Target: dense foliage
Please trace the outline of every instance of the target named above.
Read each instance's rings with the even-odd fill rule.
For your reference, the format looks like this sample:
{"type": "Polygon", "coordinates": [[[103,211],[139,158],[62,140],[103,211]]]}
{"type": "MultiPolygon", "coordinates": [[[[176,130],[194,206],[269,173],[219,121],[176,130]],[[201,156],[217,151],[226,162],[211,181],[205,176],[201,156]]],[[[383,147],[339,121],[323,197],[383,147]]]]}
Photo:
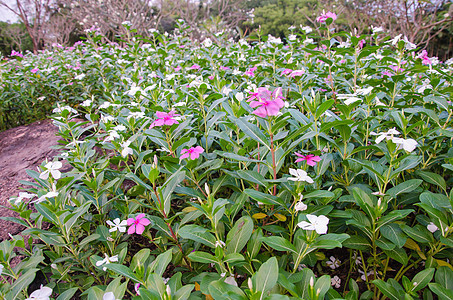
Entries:
{"type": "Polygon", "coordinates": [[[0,243],[1,295],[6,299],[40,298],[123,299],[384,299],[452,298],[453,272],[450,261],[453,257],[452,176],[453,167],[451,82],[453,73],[449,63],[440,63],[400,37],[384,38],[378,30],[372,35],[356,37],[345,32],[332,33],[334,13],[318,18],[323,37],[313,35],[307,27],[303,33],[290,35],[286,46],[271,35],[250,46],[244,39],[236,43],[217,36],[219,44],[206,40],[199,46],[186,39],[187,28],[176,31],[174,37],[154,32],[150,39],[125,37],[126,46],[96,44],[99,38],[94,31],[87,42],[66,50],[57,48],[35,56],[28,55],[2,66],[2,101],[57,99],[53,119],[61,137],[61,155],[50,162],[43,162],[39,171],[27,171],[34,181],[26,183],[30,189],[10,199],[11,206],[22,218],[5,218],[25,226],[24,237],[18,235],[0,243]],[[26,289],[32,281],[43,286],[37,291],[26,289]],[[22,262],[12,267],[12,258],[21,254],[22,262]],[[70,165],[69,171],[61,172],[63,163],[70,165]]]}

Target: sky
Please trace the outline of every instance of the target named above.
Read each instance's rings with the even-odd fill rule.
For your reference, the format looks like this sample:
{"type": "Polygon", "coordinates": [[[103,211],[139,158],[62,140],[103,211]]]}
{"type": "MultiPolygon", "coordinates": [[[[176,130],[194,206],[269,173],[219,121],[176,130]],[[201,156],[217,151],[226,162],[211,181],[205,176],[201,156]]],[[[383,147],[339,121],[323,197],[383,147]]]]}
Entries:
{"type": "MultiPolygon", "coordinates": [[[[15,22],[17,21],[17,17],[7,9],[1,6],[0,7],[0,21],[7,22],[15,22]]],[[[14,0],[3,0],[7,3],[10,4],[14,2],[14,0]]]]}

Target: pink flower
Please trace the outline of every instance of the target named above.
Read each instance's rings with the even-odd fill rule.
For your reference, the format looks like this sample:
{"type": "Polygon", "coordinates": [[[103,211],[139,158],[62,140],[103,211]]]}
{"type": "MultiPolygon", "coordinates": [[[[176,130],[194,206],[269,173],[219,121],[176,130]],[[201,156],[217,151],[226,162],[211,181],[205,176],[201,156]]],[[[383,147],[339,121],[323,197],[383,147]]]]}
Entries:
{"type": "Polygon", "coordinates": [[[394,75],[391,73],[387,70],[386,70],[382,72],[382,76],[387,76],[391,77],[394,75]]]}
{"type": "Polygon", "coordinates": [[[401,68],[397,68],[399,67],[395,65],[390,65],[390,68],[396,72],[396,73],[401,72],[402,72],[406,69],[401,68]]]}
{"type": "Polygon", "coordinates": [[[426,50],[423,50],[417,57],[417,58],[421,58],[422,60],[422,64],[427,65],[431,65],[432,63],[431,58],[428,57],[428,54],[426,50]]]}
{"type": "Polygon", "coordinates": [[[213,80],[214,79],[214,75],[210,75],[209,77],[208,75],[208,79],[213,80]]]}
{"type": "Polygon", "coordinates": [[[317,162],[321,161],[321,158],[312,154],[305,155],[305,156],[301,154],[296,152],[295,155],[299,157],[295,162],[300,162],[305,160],[307,164],[307,165],[311,166],[315,166],[317,162]]]}
{"type": "Polygon", "coordinates": [[[140,214],[135,218],[131,218],[127,219],[127,224],[128,226],[131,225],[129,228],[127,233],[130,234],[131,234],[135,233],[140,235],[144,232],[145,226],[149,225],[151,222],[147,219],[145,218],[145,214],[143,213],[141,214],[140,214]]]}
{"type": "Polygon", "coordinates": [[[257,69],[257,67],[251,67],[253,68],[249,68],[245,73],[244,71],[244,75],[251,77],[254,77],[255,76],[254,71],[258,70],[257,69]]]}
{"type": "Polygon", "coordinates": [[[199,70],[200,68],[200,66],[196,64],[192,65],[189,69],[194,70],[199,70]]]}
{"type": "Polygon", "coordinates": [[[285,69],[282,71],[282,75],[287,75],[292,73],[294,71],[291,69],[285,69]]]}
{"type": "Polygon", "coordinates": [[[140,283],[136,283],[134,286],[134,288],[136,292],[137,295],[140,295],[139,289],[140,287],[140,283]]]}
{"type": "Polygon", "coordinates": [[[258,116],[264,118],[268,116],[274,116],[278,114],[281,108],[283,108],[285,105],[282,94],[282,89],[280,88],[276,89],[272,92],[265,88],[262,87],[257,89],[257,92],[252,93],[248,100],[248,101],[255,100],[250,103],[250,107],[254,108],[259,107],[252,113],[258,116]]]}
{"type": "Polygon", "coordinates": [[[176,72],[177,72],[181,70],[181,68],[182,67],[178,66],[174,69],[175,71],[176,72]]]}
{"type": "Polygon", "coordinates": [[[363,47],[366,43],[367,42],[363,39],[359,41],[358,46],[361,50],[363,47]]]}
{"type": "Polygon", "coordinates": [[[306,71],[302,69],[300,70],[296,70],[292,71],[292,74],[291,72],[290,77],[294,78],[295,77],[302,76],[305,72],[306,71]]]}
{"type": "Polygon", "coordinates": [[[14,50],[13,49],[10,55],[10,56],[14,56],[23,57],[23,53],[22,55],[21,53],[14,50]]]}
{"type": "Polygon", "coordinates": [[[227,66],[221,66],[220,69],[224,71],[229,70],[231,69],[227,66]]]}
{"type": "Polygon", "coordinates": [[[204,149],[200,146],[195,146],[197,147],[192,147],[188,149],[183,149],[181,152],[180,160],[181,159],[189,158],[192,160],[199,158],[200,154],[204,152],[204,149]]]}
{"type": "Polygon", "coordinates": [[[174,124],[179,124],[179,122],[175,119],[173,118],[179,116],[177,113],[176,115],[174,111],[171,111],[168,113],[157,111],[156,113],[157,119],[151,124],[150,128],[152,128],[156,126],[162,126],[166,125],[170,126],[174,124]]]}
{"type": "Polygon", "coordinates": [[[40,70],[38,68],[34,68],[30,70],[32,71],[31,72],[35,74],[36,73],[40,70]]]}
{"type": "Polygon", "coordinates": [[[331,12],[326,12],[328,13],[324,13],[317,18],[316,21],[320,23],[325,23],[328,18],[331,18],[334,22],[337,18],[337,15],[335,13],[331,12]]]}

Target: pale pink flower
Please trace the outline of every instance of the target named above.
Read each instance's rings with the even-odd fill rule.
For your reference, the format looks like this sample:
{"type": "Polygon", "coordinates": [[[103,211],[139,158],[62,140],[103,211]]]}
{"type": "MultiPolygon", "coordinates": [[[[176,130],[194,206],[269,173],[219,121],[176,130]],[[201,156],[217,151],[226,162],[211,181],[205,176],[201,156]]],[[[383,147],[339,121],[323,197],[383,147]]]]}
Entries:
{"type": "Polygon", "coordinates": [[[151,222],[147,219],[145,218],[145,214],[143,213],[135,217],[136,218],[131,218],[127,219],[127,225],[130,226],[127,233],[131,234],[135,233],[140,235],[144,232],[145,226],[149,225],[151,222]]]}
{"type": "Polygon", "coordinates": [[[174,124],[179,124],[179,122],[174,118],[180,116],[174,112],[176,111],[171,111],[168,113],[157,111],[156,113],[157,119],[151,124],[150,128],[152,128],[156,126],[162,126],[166,125],[170,126],[174,124]]]}
{"type": "Polygon", "coordinates": [[[197,147],[192,147],[188,149],[183,149],[181,152],[180,160],[181,159],[189,158],[192,160],[199,158],[200,154],[204,152],[204,149],[200,146],[195,146],[197,147]]]}
{"type": "Polygon", "coordinates": [[[194,70],[199,70],[200,68],[200,66],[196,64],[192,65],[189,69],[194,70]]]}
{"type": "Polygon", "coordinates": [[[40,70],[38,68],[34,68],[30,70],[31,72],[35,74],[36,73],[40,70]]]}
{"type": "Polygon", "coordinates": [[[311,166],[315,166],[317,162],[321,161],[321,158],[312,154],[304,155],[301,154],[296,152],[295,155],[299,157],[295,162],[300,162],[305,160],[307,164],[307,165],[311,166]]]}
{"type": "Polygon", "coordinates": [[[176,72],[177,72],[181,70],[181,68],[182,67],[178,66],[174,69],[175,71],[176,72]]]}

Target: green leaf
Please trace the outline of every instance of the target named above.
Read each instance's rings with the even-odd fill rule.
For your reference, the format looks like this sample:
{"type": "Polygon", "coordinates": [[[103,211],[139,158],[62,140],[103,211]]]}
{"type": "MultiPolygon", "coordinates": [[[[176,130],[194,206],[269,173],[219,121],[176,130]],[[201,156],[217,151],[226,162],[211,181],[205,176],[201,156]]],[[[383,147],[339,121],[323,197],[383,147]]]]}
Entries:
{"type": "Polygon", "coordinates": [[[264,134],[257,126],[253,124],[248,122],[241,118],[230,117],[230,120],[234,123],[248,136],[259,143],[265,146],[270,150],[268,139],[264,134]]]}
{"type": "Polygon", "coordinates": [[[413,287],[412,291],[416,292],[420,290],[426,286],[432,279],[434,275],[435,269],[433,268],[428,268],[416,274],[413,278],[411,282],[413,287]]]}
{"type": "Polygon", "coordinates": [[[351,236],[351,237],[342,243],[344,247],[359,250],[368,250],[371,246],[371,245],[367,238],[357,235],[351,236]]]}
{"type": "Polygon", "coordinates": [[[264,204],[269,205],[276,205],[285,207],[283,200],[275,196],[257,191],[252,189],[245,189],[244,192],[246,194],[253,199],[264,204]]]}
{"type": "Polygon", "coordinates": [[[215,248],[215,244],[216,240],[213,234],[210,233],[206,228],[196,225],[187,225],[180,228],[177,233],[180,237],[198,242],[208,246],[212,248],[215,248]]]}
{"type": "Polygon", "coordinates": [[[36,273],[39,269],[30,269],[19,277],[15,282],[11,285],[10,290],[5,296],[5,300],[13,300],[17,299],[19,294],[24,290],[25,290],[25,292],[28,287],[33,281],[35,277],[36,273]]]}
{"type": "Polygon", "coordinates": [[[184,172],[180,170],[170,176],[167,180],[162,188],[163,189],[162,194],[163,207],[166,214],[168,215],[170,211],[172,194],[176,187],[182,182],[185,177],[185,172],[184,172]]]}
{"type": "Polygon", "coordinates": [[[389,196],[395,197],[400,194],[404,193],[408,193],[416,189],[423,181],[419,179],[412,179],[401,183],[394,187],[386,191],[386,194],[391,195],[389,196]]]}
{"type": "Polygon", "coordinates": [[[433,238],[430,232],[424,227],[420,225],[417,225],[412,228],[404,224],[403,223],[400,227],[409,237],[416,241],[420,243],[428,243],[433,241],[433,238]]]}
{"type": "Polygon", "coordinates": [[[196,251],[189,254],[188,257],[189,258],[193,261],[203,263],[219,263],[217,259],[212,255],[208,253],[200,251],[196,251]]]}
{"type": "Polygon", "coordinates": [[[64,221],[64,226],[67,234],[69,234],[72,228],[76,222],[82,215],[86,214],[86,213],[91,205],[91,202],[88,202],[83,205],[84,206],[79,207],[72,213],[67,216],[64,221]]]}
{"type": "Polygon", "coordinates": [[[390,299],[393,300],[400,300],[404,299],[404,295],[399,294],[397,290],[392,286],[388,283],[385,282],[381,280],[373,280],[372,283],[376,285],[381,292],[390,299]]]}
{"type": "Polygon", "coordinates": [[[247,243],[251,236],[253,232],[253,219],[249,216],[244,216],[238,219],[232,229],[228,232],[226,241],[225,254],[234,253],[239,253],[244,247],[247,243]]]}
{"type": "Polygon", "coordinates": [[[395,248],[391,250],[387,250],[383,249],[384,253],[391,258],[399,262],[404,265],[407,265],[409,259],[404,249],[400,248],[395,248]]]}
{"type": "Polygon", "coordinates": [[[172,299],[177,300],[186,300],[189,298],[192,291],[195,287],[195,285],[193,284],[188,284],[177,290],[177,291],[172,299]]]}
{"type": "Polygon", "coordinates": [[[237,161],[246,162],[262,162],[262,161],[254,159],[251,159],[244,156],[239,155],[234,153],[228,152],[224,152],[216,150],[215,149],[214,153],[226,158],[229,159],[237,161]]]}
{"type": "Polygon", "coordinates": [[[240,179],[241,178],[249,182],[250,182],[261,185],[262,186],[265,188],[269,187],[268,186],[268,184],[265,179],[264,176],[257,172],[252,170],[239,170],[235,172],[239,175],[240,179]]]}
{"type": "Polygon", "coordinates": [[[141,282],[131,270],[127,267],[123,265],[114,263],[110,263],[108,264],[104,264],[100,267],[104,267],[117,273],[136,282],[141,283],[141,282]]]}
{"type": "Polygon", "coordinates": [[[398,248],[402,248],[406,242],[407,238],[406,234],[405,234],[397,224],[393,223],[392,224],[388,224],[381,227],[380,232],[383,236],[395,244],[398,248]]]}
{"type": "Polygon", "coordinates": [[[71,288],[67,290],[59,295],[56,300],[68,300],[72,299],[73,295],[78,291],[78,288],[71,288]]]}
{"type": "Polygon", "coordinates": [[[278,270],[278,263],[276,257],[272,257],[261,265],[259,269],[252,278],[253,286],[255,292],[261,292],[260,300],[266,296],[266,293],[276,285],[278,278],[279,271],[278,270]]]}
{"type": "Polygon", "coordinates": [[[441,175],[435,173],[424,171],[420,171],[420,170],[416,172],[423,180],[429,183],[434,184],[440,187],[445,191],[446,191],[446,183],[444,179],[441,175]]]}
{"type": "Polygon", "coordinates": [[[404,218],[408,215],[414,211],[411,209],[403,209],[405,210],[400,210],[392,211],[378,220],[376,229],[378,229],[383,226],[394,221],[404,218]]]}
{"type": "Polygon", "coordinates": [[[297,251],[294,245],[293,245],[286,239],[282,237],[276,236],[271,236],[269,237],[263,237],[262,236],[261,241],[265,243],[270,247],[278,251],[283,251],[292,252],[296,254],[297,254],[297,251]]]}
{"type": "Polygon", "coordinates": [[[453,269],[452,271],[449,267],[443,266],[442,267],[438,267],[437,271],[435,275],[435,281],[450,290],[453,290],[453,269]]]}
{"type": "Polygon", "coordinates": [[[150,267],[149,267],[151,272],[154,271],[154,273],[161,277],[164,273],[166,269],[172,258],[172,249],[170,249],[165,252],[158,255],[155,260],[151,263],[150,267]]]}
{"type": "Polygon", "coordinates": [[[453,299],[453,291],[449,289],[446,288],[438,283],[429,283],[428,285],[431,290],[432,291],[437,295],[439,296],[439,299],[444,300],[449,300],[453,299]]]}

